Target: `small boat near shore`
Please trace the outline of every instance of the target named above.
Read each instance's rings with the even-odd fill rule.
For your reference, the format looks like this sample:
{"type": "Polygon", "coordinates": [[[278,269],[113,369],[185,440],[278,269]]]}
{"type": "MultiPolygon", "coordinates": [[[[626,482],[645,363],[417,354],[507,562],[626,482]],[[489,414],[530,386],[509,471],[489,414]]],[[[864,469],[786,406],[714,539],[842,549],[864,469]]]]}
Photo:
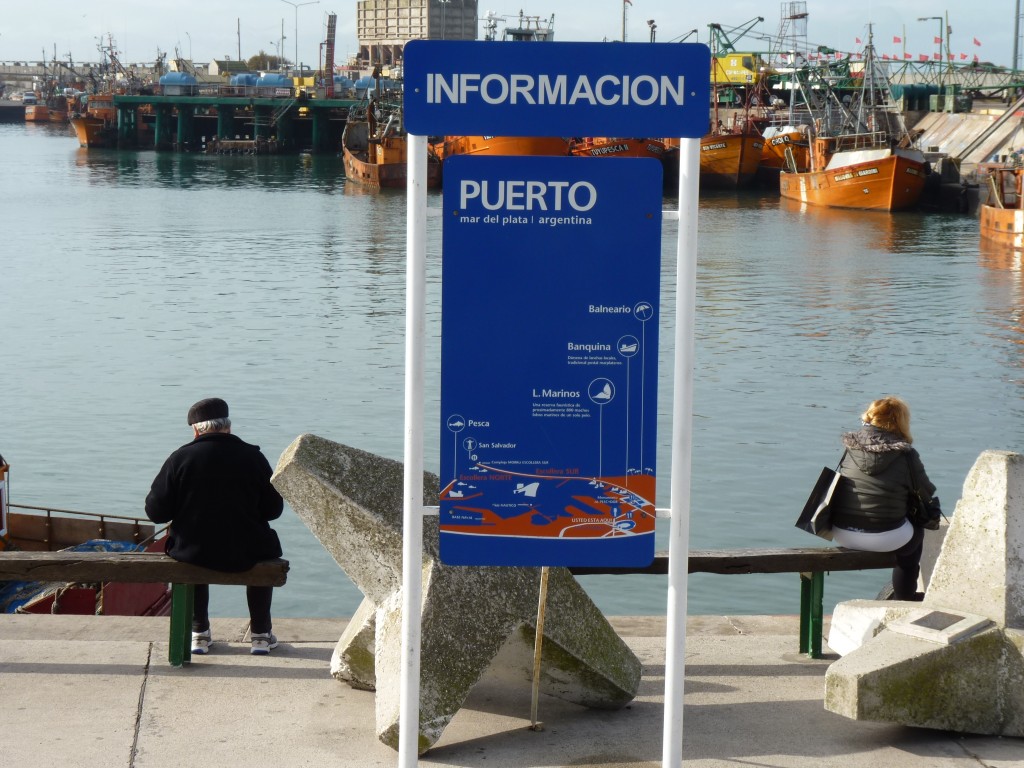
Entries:
{"type": "MultiPolygon", "coordinates": [[[[162,551],[166,540],[149,520],[122,516],[16,504],[9,502],[9,467],[0,456],[0,550],[51,551],[59,550],[113,552],[136,551],[162,551]]],[[[165,616],[169,614],[171,593],[169,584],[104,582],[92,584],[8,581],[0,583],[0,613],[142,616],[165,616]]]]}
{"type": "Polygon", "coordinates": [[[1013,166],[989,168],[987,178],[987,198],[980,205],[980,238],[991,243],[1016,250],[1024,250],[1024,189],[1021,184],[1024,180],[1024,166],[1014,164],[1013,166]]]}

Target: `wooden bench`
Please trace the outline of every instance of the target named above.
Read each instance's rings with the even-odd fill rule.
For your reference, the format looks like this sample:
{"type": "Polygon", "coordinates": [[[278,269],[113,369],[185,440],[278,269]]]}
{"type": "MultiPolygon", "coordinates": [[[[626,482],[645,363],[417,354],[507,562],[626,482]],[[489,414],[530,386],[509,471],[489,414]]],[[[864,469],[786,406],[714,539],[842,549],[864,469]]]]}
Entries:
{"type": "MultiPolygon", "coordinates": [[[[845,571],[888,568],[895,566],[895,555],[890,552],[868,552],[836,548],[790,548],[774,549],[689,550],[688,573],[746,574],[794,572],[800,574],[800,652],[814,658],[821,658],[823,626],[824,573],[831,571],[845,571]]],[[[584,567],[571,567],[570,571],[576,575],[626,574],[646,574],[667,575],[669,564],[668,553],[659,552],[650,566],[644,568],[584,567]]]]}
{"type": "Polygon", "coordinates": [[[169,663],[177,668],[191,659],[191,630],[195,584],[206,584],[258,586],[284,586],[290,564],[281,558],[258,563],[250,570],[236,573],[217,571],[177,561],[164,554],[144,552],[42,552],[0,551],[0,581],[25,581],[87,583],[102,582],[155,583],[171,583],[172,589],[169,641],[169,663]]]}

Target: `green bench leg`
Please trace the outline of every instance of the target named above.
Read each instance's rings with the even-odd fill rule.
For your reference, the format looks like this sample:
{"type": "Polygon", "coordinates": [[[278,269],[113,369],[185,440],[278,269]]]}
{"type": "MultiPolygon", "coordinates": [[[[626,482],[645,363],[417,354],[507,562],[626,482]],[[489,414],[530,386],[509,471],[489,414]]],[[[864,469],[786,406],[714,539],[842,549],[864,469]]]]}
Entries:
{"type": "Polygon", "coordinates": [[[800,653],[807,654],[810,658],[819,659],[822,655],[824,576],[824,572],[800,573],[801,587],[800,633],[800,653]]]}
{"type": "Polygon", "coordinates": [[[190,662],[191,654],[191,633],[194,598],[194,584],[172,584],[171,611],[169,643],[169,663],[175,667],[180,667],[185,663],[190,662]]]}

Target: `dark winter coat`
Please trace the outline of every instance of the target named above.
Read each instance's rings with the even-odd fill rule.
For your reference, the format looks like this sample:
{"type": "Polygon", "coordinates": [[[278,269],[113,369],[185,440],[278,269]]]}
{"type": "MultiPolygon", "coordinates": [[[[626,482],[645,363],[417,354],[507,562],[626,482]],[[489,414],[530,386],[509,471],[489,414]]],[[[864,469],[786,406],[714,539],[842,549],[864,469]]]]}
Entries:
{"type": "Polygon", "coordinates": [[[833,526],[849,529],[854,528],[869,531],[884,531],[898,528],[907,517],[909,493],[914,485],[924,501],[931,499],[936,490],[926,474],[918,452],[906,441],[896,434],[867,424],[860,431],[843,434],[842,443],[847,452],[841,463],[840,472],[846,479],[837,486],[831,505],[833,526]]]}
{"type": "Polygon", "coordinates": [[[154,523],[171,523],[166,551],[174,559],[222,571],[242,571],[251,568],[256,562],[282,556],[279,539],[268,523],[282,515],[283,499],[269,482],[273,471],[258,446],[248,444],[230,433],[208,433],[199,436],[170,455],[153,482],[145,503],[146,514],[154,523]]]}

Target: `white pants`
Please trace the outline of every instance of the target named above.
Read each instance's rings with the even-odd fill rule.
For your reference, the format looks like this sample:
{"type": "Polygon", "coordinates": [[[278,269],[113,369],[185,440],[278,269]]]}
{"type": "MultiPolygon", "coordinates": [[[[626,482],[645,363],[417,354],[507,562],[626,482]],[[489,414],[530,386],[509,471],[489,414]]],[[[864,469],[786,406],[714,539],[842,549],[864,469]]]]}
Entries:
{"type": "Polygon", "coordinates": [[[892,530],[875,532],[857,531],[833,527],[833,543],[845,548],[863,551],[882,552],[888,552],[895,551],[909,542],[913,534],[913,527],[909,520],[905,520],[902,526],[892,530]]]}

